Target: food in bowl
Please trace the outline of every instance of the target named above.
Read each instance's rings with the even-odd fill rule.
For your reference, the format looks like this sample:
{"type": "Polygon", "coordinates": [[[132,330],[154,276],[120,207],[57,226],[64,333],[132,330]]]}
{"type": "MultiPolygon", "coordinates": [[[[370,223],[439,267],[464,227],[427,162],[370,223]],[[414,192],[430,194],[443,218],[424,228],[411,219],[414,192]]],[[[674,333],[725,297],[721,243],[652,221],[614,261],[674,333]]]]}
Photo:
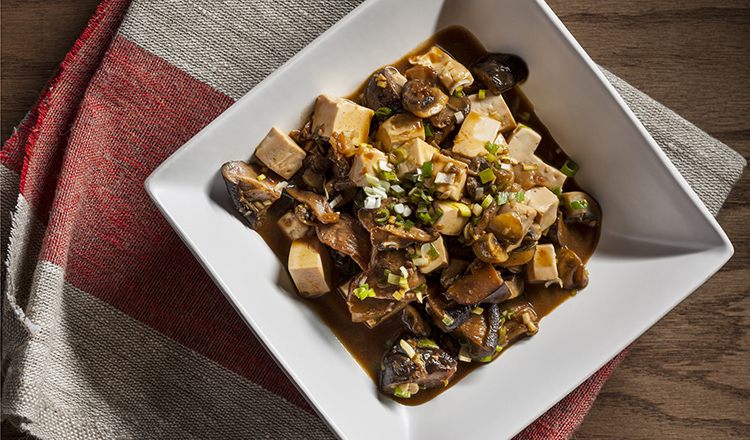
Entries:
{"type": "Polygon", "coordinates": [[[515,340],[538,333],[540,319],[589,283],[585,263],[594,251],[599,234],[602,214],[597,202],[574,182],[577,165],[560,150],[518,87],[530,73],[523,59],[512,54],[489,53],[463,28],[447,28],[397,62],[374,71],[359,90],[348,98],[321,94],[302,128],[288,133],[273,126],[249,160],[224,163],[221,171],[235,207],[285,263],[297,289],[387,395],[409,405],[427,401],[480,365],[493,361],[515,340]]]}

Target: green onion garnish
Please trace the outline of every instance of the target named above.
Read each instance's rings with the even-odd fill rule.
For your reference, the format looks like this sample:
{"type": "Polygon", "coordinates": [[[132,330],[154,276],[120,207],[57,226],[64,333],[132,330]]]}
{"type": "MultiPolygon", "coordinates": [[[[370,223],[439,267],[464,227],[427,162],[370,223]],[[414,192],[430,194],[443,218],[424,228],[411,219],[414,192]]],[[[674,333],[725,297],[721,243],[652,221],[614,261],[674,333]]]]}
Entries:
{"type": "Polygon", "coordinates": [[[426,287],[427,287],[425,283],[423,283],[415,289],[413,290],[417,293],[418,293],[426,289],[426,287]]]}
{"type": "Polygon", "coordinates": [[[417,346],[420,348],[427,348],[438,349],[439,347],[437,343],[430,339],[426,338],[421,338],[418,343],[417,346]]]}
{"type": "Polygon", "coordinates": [[[442,209],[437,208],[431,217],[430,222],[431,225],[435,223],[443,213],[442,209]]]}
{"type": "Polygon", "coordinates": [[[454,319],[447,315],[444,315],[442,319],[442,322],[447,326],[451,325],[454,321],[454,319]]]}
{"type": "Polygon", "coordinates": [[[497,157],[495,154],[489,153],[484,157],[486,158],[488,162],[492,163],[497,162],[497,157]]]}
{"type": "Polygon", "coordinates": [[[552,191],[556,196],[560,197],[562,194],[561,188],[559,186],[555,186],[552,191]]]}
{"type": "Polygon", "coordinates": [[[588,202],[585,200],[580,201],[576,200],[574,200],[569,203],[570,207],[574,210],[580,210],[584,209],[588,206],[588,202]]]}
{"type": "Polygon", "coordinates": [[[434,134],[434,133],[430,124],[426,122],[424,124],[425,136],[428,138],[433,136],[434,134]]]}
{"type": "Polygon", "coordinates": [[[397,386],[394,391],[394,395],[397,397],[404,398],[409,398],[411,397],[411,393],[408,388],[408,385],[405,385],[405,389],[402,390],[401,386],[397,386]]]}
{"type": "Polygon", "coordinates": [[[516,197],[515,197],[517,202],[523,202],[525,199],[525,192],[523,191],[518,191],[520,192],[516,193],[516,197]]]}
{"type": "Polygon", "coordinates": [[[478,98],[481,99],[485,99],[486,94],[486,90],[484,89],[480,89],[478,92],[478,98]]]}
{"type": "Polygon", "coordinates": [[[438,258],[439,257],[439,253],[435,247],[431,242],[429,245],[429,249],[428,253],[431,259],[434,260],[438,258]]]}
{"type": "Polygon", "coordinates": [[[478,175],[483,185],[495,179],[495,177],[494,173],[491,168],[487,168],[478,173],[478,175]]]}
{"type": "Polygon", "coordinates": [[[259,175],[258,175],[257,179],[258,181],[262,181],[262,180],[266,179],[266,178],[265,174],[261,174],[259,175]]]}
{"type": "Polygon", "coordinates": [[[576,163],[569,159],[561,166],[560,171],[568,177],[573,178],[574,176],[577,172],[579,168],[579,167],[576,163]]]}
{"type": "Polygon", "coordinates": [[[469,217],[473,214],[472,213],[468,206],[460,202],[454,202],[453,205],[455,207],[459,210],[461,217],[469,217]]]}
{"type": "Polygon", "coordinates": [[[429,214],[427,213],[421,212],[417,212],[417,217],[422,223],[427,225],[431,224],[431,218],[429,214]]]}
{"type": "Polygon", "coordinates": [[[482,209],[485,210],[491,205],[492,201],[492,197],[491,195],[487,195],[481,204],[482,209]]]}
{"type": "Polygon", "coordinates": [[[403,227],[406,231],[410,230],[414,225],[414,222],[411,220],[407,219],[404,224],[403,227]]]}
{"type": "Polygon", "coordinates": [[[478,361],[485,363],[488,362],[492,360],[492,355],[489,355],[489,356],[482,358],[478,361]]]}
{"type": "Polygon", "coordinates": [[[509,201],[509,195],[511,195],[507,192],[500,192],[497,197],[497,201],[498,205],[503,205],[508,203],[509,201]]]}
{"type": "Polygon", "coordinates": [[[378,222],[384,222],[389,218],[390,214],[388,210],[389,209],[383,208],[377,212],[375,216],[376,216],[375,220],[378,222]]]}
{"type": "Polygon", "coordinates": [[[403,148],[394,148],[389,154],[389,158],[390,162],[394,164],[398,164],[402,162],[406,159],[407,153],[403,148]]]}
{"type": "Polygon", "coordinates": [[[501,351],[504,349],[500,346],[497,346],[495,350],[496,353],[501,351]]]}
{"type": "Polygon", "coordinates": [[[488,152],[493,154],[497,153],[498,150],[500,146],[489,141],[488,140],[485,144],[485,148],[488,152]]]}
{"type": "Polygon", "coordinates": [[[387,180],[392,181],[394,181],[398,179],[396,174],[394,172],[390,171],[383,171],[382,173],[384,178],[387,180]]]}
{"type": "Polygon", "coordinates": [[[392,111],[390,108],[386,107],[382,107],[375,111],[375,115],[379,118],[386,118],[391,116],[392,115],[392,111]]]}
{"type": "Polygon", "coordinates": [[[363,300],[369,297],[374,297],[375,293],[373,289],[370,289],[368,284],[361,284],[360,286],[356,288],[353,292],[358,299],[363,300]]]}
{"type": "Polygon", "coordinates": [[[423,163],[422,167],[423,177],[427,179],[432,177],[433,173],[433,163],[430,161],[428,161],[423,163]]]}

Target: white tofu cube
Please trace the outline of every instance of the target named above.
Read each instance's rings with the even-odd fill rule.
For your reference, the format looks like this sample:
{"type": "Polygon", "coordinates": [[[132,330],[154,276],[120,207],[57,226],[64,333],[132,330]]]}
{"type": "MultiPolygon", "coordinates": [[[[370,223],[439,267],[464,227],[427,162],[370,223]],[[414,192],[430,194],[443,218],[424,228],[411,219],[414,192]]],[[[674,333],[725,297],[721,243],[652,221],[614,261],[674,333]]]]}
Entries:
{"type": "Polygon", "coordinates": [[[435,197],[442,199],[451,199],[457,201],[461,198],[467,179],[468,165],[462,162],[439,153],[435,153],[432,159],[433,167],[433,174],[428,183],[437,183],[437,188],[435,192],[435,197]],[[441,173],[448,176],[452,182],[446,183],[440,182],[438,177],[441,173]]]}
{"type": "Polygon", "coordinates": [[[436,230],[442,234],[447,235],[456,236],[461,234],[465,226],[469,220],[471,216],[463,217],[461,211],[455,202],[440,200],[435,200],[432,207],[436,210],[441,210],[442,214],[433,225],[436,230]]]}
{"type": "Polygon", "coordinates": [[[306,236],[311,228],[307,225],[298,220],[293,211],[289,211],[278,220],[278,225],[287,237],[292,240],[295,240],[306,236]]]}
{"type": "Polygon", "coordinates": [[[473,77],[468,69],[445,52],[436,46],[433,46],[429,51],[421,55],[413,56],[408,61],[412,64],[430,67],[437,73],[439,79],[452,95],[458,87],[468,86],[474,82],[473,77]]]}
{"type": "Polygon", "coordinates": [[[329,138],[334,132],[338,133],[342,133],[352,141],[355,146],[367,141],[371,120],[374,114],[373,110],[359,105],[349,100],[322,94],[317,99],[314,114],[313,123],[313,127],[320,127],[322,137],[329,138]]]}
{"type": "Polygon", "coordinates": [[[420,272],[427,274],[448,264],[449,259],[448,252],[445,245],[442,235],[439,238],[431,243],[434,247],[438,254],[438,258],[432,258],[428,253],[422,256],[429,259],[429,263],[427,265],[419,267],[420,272]]]}
{"type": "Polygon", "coordinates": [[[487,142],[493,142],[496,138],[501,125],[499,121],[488,116],[479,113],[472,110],[462,123],[459,132],[456,134],[452,151],[465,157],[472,158],[478,156],[483,156],[489,154],[485,146],[487,142]]]}
{"type": "Polygon", "coordinates": [[[367,181],[367,174],[377,177],[379,174],[379,165],[380,161],[388,161],[387,157],[382,151],[369,147],[363,146],[358,148],[353,157],[353,160],[349,175],[351,180],[359,187],[363,187],[371,185],[367,181]]]}
{"type": "Polygon", "coordinates": [[[396,167],[398,176],[401,177],[408,173],[412,173],[421,168],[423,163],[432,160],[433,156],[438,153],[438,150],[431,145],[426,143],[423,139],[415,138],[401,146],[405,151],[407,155],[405,160],[396,167]]]}
{"type": "Polygon", "coordinates": [[[330,268],[330,256],[327,247],[321,243],[315,235],[312,235],[294,240],[290,248],[288,264],[288,269],[293,280],[300,294],[305,297],[310,297],[320,295],[331,291],[330,268]]]}
{"type": "Polygon", "coordinates": [[[529,283],[537,283],[558,280],[558,273],[556,259],[556,253],[553,244],[550,243],[537,245],[534,256],[530,262],[526,266],[526,271],[529,283]]]}
{"type": "Polygon", "coordinates": [[[287,133],[274,126],[256,149],[255,154],[266,166],[284,178],[289,179],[301,168],[303,161],[306,156],[306,152],[295,143],[287,133]]]}
{"type": "Polygon", "coordinates": [[[557,196],[551,191],[545,187],[535,187],[525,192],[525,197],[528,206],[535,209],[537,213],[535,220],[540,226],[543,231],[553,224],[556,219],[559,200],[557,196]]]}
{"type": "Polygon", "coordinates": [[[495,95],[487,91],[484,99],[479,99],[478,94],[470,95],[469,97],[471,104],[471,110],[494,119],[500,122],[500,127],[499,131],[504,132],[516,127],[516,122],[502,95],[495,95]]]}
{"type": "Polygon", "coordinates": [[[546,163],[533,153],[536,149],[541,141],[541,136],[533,130],[527,126],[519,125],[510,136],[508,140],[509,153],[512,158],[519,162],[525,161],[537,165],[537,169],[525,171],[517,166],[516,180],[525,180],[532,181],[551,190],[556,186],[562,187],[567,178],[560,170],[546,163]],[[522,173],[535,173],[536,177],[532,179],[525,179],[522,173]]]}
{"type": "Polygon", "coordinates": [[[382,123],[374,139],[381,142],[383,150],[389,152],[394,148],[396,148],[413,139],[418,139],[425,140],[426,138],[422,119],[410,113],[402,113],[391,117],[382,123]]]}

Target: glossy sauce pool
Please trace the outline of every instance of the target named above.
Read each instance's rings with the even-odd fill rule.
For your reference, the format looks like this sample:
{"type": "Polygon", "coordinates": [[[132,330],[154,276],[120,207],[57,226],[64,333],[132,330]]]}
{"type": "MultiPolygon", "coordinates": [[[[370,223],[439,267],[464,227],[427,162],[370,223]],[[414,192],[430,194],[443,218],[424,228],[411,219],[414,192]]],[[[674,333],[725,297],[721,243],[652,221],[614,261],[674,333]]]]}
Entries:
{"type": "MultiPolygon", "coordinates": [[[[404,326],[398,317],[393,317],[370,329],[362,323],[353,323],[344,298],[335,290],[322,296],[302,301],[316,312],[372,379],[377,388],[380,374],[379,365],[383,354],[397,336],[404,332],[404,326]]],[[[464,65],[469,66],[473,61],[486,53],[482,45],[465,29],[458,27],[450,27],[438,33],[393,64],[402,72],[409,66],[408,59],[412,54],[425,52],[431,45],[439,45],[464,65]]],[[[535,153],[546,162],[559,168],[568,158],[533,111],[533,106],[517,87],[502,94],[518,122],[530,126],[542,135],[542,141],[535,153]]],[[[526,284],[523,295],[532,304],[540,319],[547,315],[563,302],[572,296],[572,292],[556,286],[545,287],[541,284],[526,284]]],[[[573,224],[568,226],[567,247],[573,250],[585,263],[591,257],[599,238],[600,228],[573,224]]],[[[291,244],[277,224],[277,215],[270,211],[257,231],[282,262],[286,265],[291,244]]],[[[426,402],[457,383],[469,373],[485,364],[476,362],[458,362],[457,372],[446,387],[421,390],[409,399],[399,399],[389,396],[401,404],[416,405],[426,402]]],[[[565,191],[581,190],[573,178],[565,182],[565,191]]],[[[333,273],[333,286],[339,286],[346,280],[338,274],[333,273]]],[[[361,88],[348,98],[361,104],[361,88]]],[[[544,330],[540,323],[540,332],[544,330]]]]}

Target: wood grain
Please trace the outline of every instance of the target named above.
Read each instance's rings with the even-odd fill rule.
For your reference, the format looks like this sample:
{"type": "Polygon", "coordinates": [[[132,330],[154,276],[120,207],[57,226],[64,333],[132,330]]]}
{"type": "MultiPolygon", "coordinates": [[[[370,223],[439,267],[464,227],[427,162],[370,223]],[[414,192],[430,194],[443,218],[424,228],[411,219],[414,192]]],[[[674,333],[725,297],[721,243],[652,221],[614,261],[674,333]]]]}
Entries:
{"type": "MultiPolygon", "coordinates": [[[[577,439],[701,439],[750,438],[750,284],[750,174],[746,171],[717,218],[735,246],[735,255],[722,270],[642,336],[624,362],[605,385],[590,414],[573,437],[577,439]]],[[[750,2],[731,0],[642,1],[608,0],[548,0],[551,7],[594,60],[669,107],[748,158],[750,154],[750,2]]],[[[2,140],[6,140],[84,27],[97,4],[96,0],[35,1],[7,0],[2,2],[2,140]]],[[[4,425],[3,437],[13,434],[4,425]]]]}

